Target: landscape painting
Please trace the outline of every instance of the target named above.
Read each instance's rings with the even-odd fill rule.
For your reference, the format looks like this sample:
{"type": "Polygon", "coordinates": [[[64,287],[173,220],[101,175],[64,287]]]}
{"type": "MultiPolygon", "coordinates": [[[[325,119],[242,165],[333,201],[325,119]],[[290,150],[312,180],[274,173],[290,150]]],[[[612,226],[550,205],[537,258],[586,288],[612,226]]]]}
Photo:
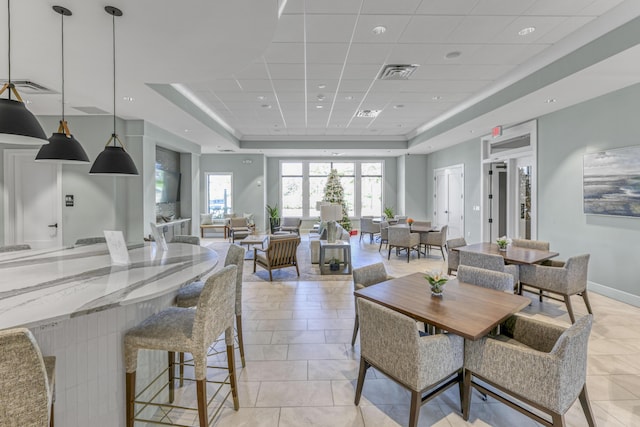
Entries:
{"type": "Polygon", "coordinates": [[[584,214],[612,215],[632,217],[640,217],[640,146],[604,151],[585,155],[583,166],[583,180],[584,214]]]}

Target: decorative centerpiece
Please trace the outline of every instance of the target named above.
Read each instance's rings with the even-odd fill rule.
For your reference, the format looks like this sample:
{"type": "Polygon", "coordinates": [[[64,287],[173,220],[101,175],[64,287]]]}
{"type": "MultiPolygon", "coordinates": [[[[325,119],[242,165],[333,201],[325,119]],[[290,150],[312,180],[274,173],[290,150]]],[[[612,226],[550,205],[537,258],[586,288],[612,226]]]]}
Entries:
{"type": "Polygon", "coordinates": [[[507,249],[507,245],[511,244],[512,243],[511,239],[510,239],[505,236],[503,236],[496,239],[496,242],[500,251],[506,251],[507,249]]]}
{"type": "Polygon", "coordinates": [[[413,223],[414,223],[414,220],[411,218],[407,218],[406,221],[407,225],[408,223],[409,228],[411,228],[413,223]]]}
{"type": "Polygon", "coordinates": [[[442,296],[444,290],[444,286],[448,280],[447,276],[440,272],[430,272],[424,277],[430,284],[431,292],[433,296],[442,296]]]}

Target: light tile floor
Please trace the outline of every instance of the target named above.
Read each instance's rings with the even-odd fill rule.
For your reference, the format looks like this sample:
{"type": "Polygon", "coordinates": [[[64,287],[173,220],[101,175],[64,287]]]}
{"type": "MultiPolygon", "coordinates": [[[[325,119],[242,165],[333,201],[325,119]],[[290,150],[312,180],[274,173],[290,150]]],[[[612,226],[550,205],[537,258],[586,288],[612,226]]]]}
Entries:
{"type": "MultiPolygon", "coordinates": [[[[354,317],[354,301],[350,277],[337,276],[336,281],[298,282],[245,282],[243,301],[243,327],[245,332],[246,368],[238,370],[240,410],[234,411],[228,401],[214,424],[219,427],[234,426],[268,427],[313,426],[356,426],[387,427],[407,425],[409,412],[409,392],[373,369],[369,369],[359,407],[353,404],[359,359],[359,344],[352,348],[350,343],[354,317]]],[[[587,384],[594,414],[599,427],[640,426],[640,309],[591,292],[590,299],[596,316],[590,339],[587,384]]],[[[462,420],[457,391],[455,387],[422,407],[420,415],[420,426],[534,426],[539,425],[503,404],[490,398],[485,403],[474,390],[470,422],[462,420]]],[[[402,257],[393,256],[387,262],[385,250],[378,254],[378,244],[360,243],[355,236],[352,240],[354,267],[384,260],[389,274],[398,276],[418,271],[447,270],[437,250],[429,257],[418,260],[414,255],[409,263],[402,257]]],[[[526,294],[532,297],[532,305],[523,311],[525,315],[567,325],[569,321],[564,305],[547,299],[541,305],[534,294],[526,294]]],[[[587,423],[577,401],[566,416],[568,426],[583,426],[587,423]]],[[[574,303],[577,316],[587,313],[581,298],[576,297],[574,303]]],[[[194,400],[193,394],[185,387],[183,400],[194,400]]],[[[186,417],[184,421],[197,425],[195,417],[186,417]]],[[[222,239],[205,239],[205,244],[222,239]]]]}

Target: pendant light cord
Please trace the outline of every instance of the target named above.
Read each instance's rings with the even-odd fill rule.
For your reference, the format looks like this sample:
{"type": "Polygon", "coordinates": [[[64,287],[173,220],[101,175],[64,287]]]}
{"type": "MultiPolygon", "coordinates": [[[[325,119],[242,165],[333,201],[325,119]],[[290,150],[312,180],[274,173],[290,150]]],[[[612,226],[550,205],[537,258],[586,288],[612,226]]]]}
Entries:
{"type": "Polygon", "coordinates": [[[65,123],[65,77],[64,46],[64,13],[61,13],[61,59],[62,89],[62,122],[65,123]]]}
{"type": "MultiPolygon", "coordinates": [[[[8,11],[7,15],[8,25],[8,79],[9,89],[11,89],[11,26],[10,0],[7,0],[7,5],[8,11]]],[[[8,99],[11,100],[11,90],[8,90],[8,99]]]]}
{"type": "MultiPolygon", "coordinates": [[[[115,138],[117,134],[116,131],[116,56],[115,49],[116,51],[115,43],[116,45],[115,34],[115,13],[112,17],[112,33],[113,67],[113,135],[115,138]]],[[[114,139],[114,145],[116,143],[114,139]]]]}

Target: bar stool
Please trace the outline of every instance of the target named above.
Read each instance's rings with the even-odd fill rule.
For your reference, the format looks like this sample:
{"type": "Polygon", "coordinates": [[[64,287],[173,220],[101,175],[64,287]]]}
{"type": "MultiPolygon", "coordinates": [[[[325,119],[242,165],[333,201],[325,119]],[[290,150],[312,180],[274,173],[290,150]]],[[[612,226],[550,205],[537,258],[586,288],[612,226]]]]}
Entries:
{"type": "Polygon", "coordinates": [[[43,357],[32,333],[26,327],[0,331],[0,405],[0,426],[54,426],[55,374],[55,357],[43,357]]]}
{"type": "MultiPolygon", "coordinates": [[[[239,406],[234,362],[233,333],[236,265],[230,265],[210,276],[203,288],[196,309],[177,307],[170,307],[148,318],[125,334],[124,342],[126,375],[126,427],[133,427],[135,421],[152,421],[136,417],[135,408],[136,403],[173,409],[192,410],[196,409],[173,405],[174,391],[174,362],[175,352],[191,353],[194,361],[197,398],[197,409],[200,427],[204,427],[209,425],[206,385],[213,382],[207,380],[207,348],[224,332],[225,336],[228,368],[228,378],[218,384],[229,384],[235,411],[239,406]],[[138,401],[136,394],[136,382],[137,354],[140,349],[168,351],[169,404],[138,401]]],[[[219,404],[224,404],[229,392],[219,404]]]]}
{"type": "MultiPolygon", "coordinates": [[[[237,265],[236,284],[235,315],[236,319],[236,327],[238,343],[241,359],[242,367],[245,367],[245,359],[242,329],[242,284],[245,249],[238,245],[232,244],[230,246],[225,259],[225,266],[232,265],[237,265]]],[[[181,307],[193,307],[197,305],[204,283],[199,281],[190,284],[180,289],[176,297],[176,306],[181,307]]],[[[184,363],[184,354],[180,354],[180,377],[182,378],[184,363]]]]}

